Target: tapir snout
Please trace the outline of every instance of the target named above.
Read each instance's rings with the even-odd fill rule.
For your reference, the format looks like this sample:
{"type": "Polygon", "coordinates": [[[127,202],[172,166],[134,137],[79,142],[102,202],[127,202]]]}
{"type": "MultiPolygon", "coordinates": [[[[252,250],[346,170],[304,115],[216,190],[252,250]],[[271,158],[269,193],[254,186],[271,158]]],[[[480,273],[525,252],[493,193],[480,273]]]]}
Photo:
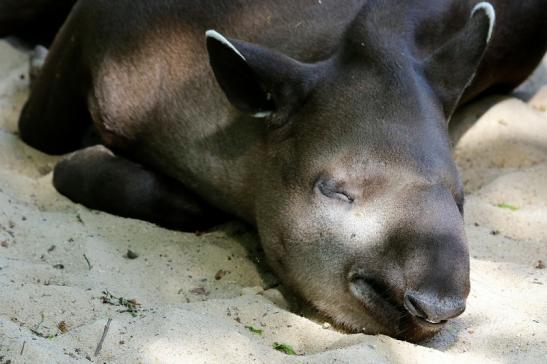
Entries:
{"type": "Polygon", "coordinates": [[[470,287],[469,278],[469,254],[460,210],[451,193],[446,188],[436,187],[429,190],[421,192],[413,198],[405,197],[405,202],[391,209],[393,217],[386,217],[386,226],[392,226],[382,247],[362,259],[358,259],[349,270],[350,292],[380,321],[385,321],[386,315],[400,320],[398,331],[404,331],[405,338],[420,337],[438,329],[449,320],[458,316],[464,312],[470,287]]]}

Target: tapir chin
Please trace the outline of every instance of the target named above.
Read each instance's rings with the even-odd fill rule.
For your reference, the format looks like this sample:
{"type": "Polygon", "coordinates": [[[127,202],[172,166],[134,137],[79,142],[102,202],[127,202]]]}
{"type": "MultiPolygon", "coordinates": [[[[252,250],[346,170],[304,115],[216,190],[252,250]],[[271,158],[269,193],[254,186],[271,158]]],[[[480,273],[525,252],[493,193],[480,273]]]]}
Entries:
{"type": "Polygon", "coordinates": [[[115,0],[0,0],[0,36],[17,35],[31,41],[57,33],[19,120],[21,140],[46,153],[67,154],[55,167],[53,182],[60,194],[89,207],[182,230],[202,229],[235,216],[256,227],[269,265],[285,284],[338,327],[351,332],[381,333],[412,341],[427,339],[464,311],[470,288],[469,255],[463,221],[464,194],[447,135],[448,122],[458,106],[486,93],[510,91],[532,72],[547,50],[546,0],[492,0],[488,3],[471,0],[115,0]]]}

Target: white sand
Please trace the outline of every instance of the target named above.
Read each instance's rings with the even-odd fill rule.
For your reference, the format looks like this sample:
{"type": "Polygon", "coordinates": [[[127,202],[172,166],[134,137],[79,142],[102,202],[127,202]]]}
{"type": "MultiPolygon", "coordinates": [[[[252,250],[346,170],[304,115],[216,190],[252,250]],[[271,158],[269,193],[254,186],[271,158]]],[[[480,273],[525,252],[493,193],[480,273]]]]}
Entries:
{"type": "Polygon", "coordinates": [[[536,88],[546,84],[547,63],[520,94],[535,97],[528,104],[513,98],[490,98],[467,108],[460,118],[470,121],[483,111],[488,110],[457,144],[456,152],[467,190],[466,220],[472,255],[472,289],[466,313],[448,326],[439,336],[421,347],[381,336],[349,335],[323,328],[321,324],[288,311],[286,302],[276,289],[262,290],[272,281],[258,270],[255,260],[256,236],[235,223],[201,236],[162,229],[148,223],[116,217],[77,206],[55,192],[51,184],[51,170],[56,160],[24,145],[16,136],[16,119],[27,93],[27,57],[0,41],[0,244],[0,354],[0,363],[105,362],[134,363],[337,362],[382,363],[545,363],[547,355],[547,270],[534,268],[538,260],[547,260],[547,87],[536,94],[536,88]],[[137,299],[142,305],[136,317],[100,300],[104,289],[118,296],[137,299]],[[291,345],[300,356],[288,356],[271,348],[274,341],[291,345]],[[94,353],[108,318],[113,319],[98,358],[94,353]],[[123,257],[129,247],[141,256],[132,261],[123,257]],[[262,329],[262,336],[245,329],[247,325],[262,329]],[[219,280],[214,279],[219,269],[230,272],[219,280]],[[500,208],[498,204],[510,204],[519,210],[500,208]]]}

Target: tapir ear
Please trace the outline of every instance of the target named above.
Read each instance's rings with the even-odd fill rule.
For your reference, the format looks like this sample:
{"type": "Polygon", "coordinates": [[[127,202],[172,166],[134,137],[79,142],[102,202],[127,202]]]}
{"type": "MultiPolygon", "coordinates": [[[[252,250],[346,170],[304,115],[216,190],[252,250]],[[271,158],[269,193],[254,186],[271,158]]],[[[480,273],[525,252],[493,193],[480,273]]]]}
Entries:
{"type": "Polygon", "coordinates": [[[230,102],[240,111],[258,117],[266,117],[275,112],[286,111],[303,99],[313,86],[315,78],[310,70],[311,65],[304,64],[286,56],[251,43],[226,38],[214,30],[209,30],[206,34],[207,47],[209,55],[209,60],[217,81],[230,102]]]}
{"type": "Polygon", "coordinates": [[[495,22],[495,10],[489,2],[481,2],[475,6],[465,27],[428,58],[424,63],[426,76],[440,100],[446,116],[450,117],[455,110],[465,90],[473,80],[491,38],[495,22]]]}

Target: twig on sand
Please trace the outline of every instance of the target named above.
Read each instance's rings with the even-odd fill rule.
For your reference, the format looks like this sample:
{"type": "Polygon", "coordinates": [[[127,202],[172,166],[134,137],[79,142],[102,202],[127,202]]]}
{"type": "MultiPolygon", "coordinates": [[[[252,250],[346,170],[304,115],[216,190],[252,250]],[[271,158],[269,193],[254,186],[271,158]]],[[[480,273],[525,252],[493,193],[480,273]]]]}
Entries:
{"type": "Polygon", "coordinates": [[[25,348],[26,342],[25,340],[22,345],[21,351],[20,352],[20,356],[22,356],[25,348]]]}
{"type": "Polygon", "coordinates": [[[108,333],[112,319],[110,317],[105,325],[102,336],[98,344],[94,354],[95,357],[98,356],[101,350],[105,339],[108,333]]]}
{"type": "Polygon", "coordinates": [[[92,266],[89,259],[88,258],[84,253],[83,256],[87,263],[89,270],[93,269],[92,268],[92,266]]]}

